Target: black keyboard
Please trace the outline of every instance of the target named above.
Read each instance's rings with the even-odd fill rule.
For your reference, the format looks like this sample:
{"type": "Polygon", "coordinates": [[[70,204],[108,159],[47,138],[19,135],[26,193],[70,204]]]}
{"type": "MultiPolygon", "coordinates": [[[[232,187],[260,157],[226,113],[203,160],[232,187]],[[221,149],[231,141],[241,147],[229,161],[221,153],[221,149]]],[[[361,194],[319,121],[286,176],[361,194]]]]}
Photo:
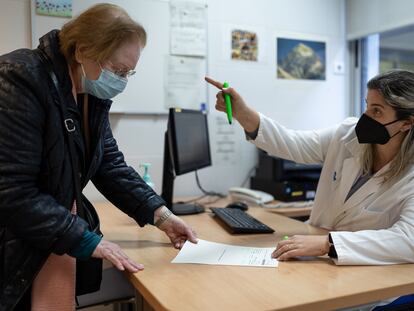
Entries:
{"type": "Polygon", "coordinates": [[[245,212],[238,209],[230,208],[216,208],[212,207],[211,209],[213,213],[227,225],[233,233],[273,233],[274,230],[248,214],[245,212]]]}

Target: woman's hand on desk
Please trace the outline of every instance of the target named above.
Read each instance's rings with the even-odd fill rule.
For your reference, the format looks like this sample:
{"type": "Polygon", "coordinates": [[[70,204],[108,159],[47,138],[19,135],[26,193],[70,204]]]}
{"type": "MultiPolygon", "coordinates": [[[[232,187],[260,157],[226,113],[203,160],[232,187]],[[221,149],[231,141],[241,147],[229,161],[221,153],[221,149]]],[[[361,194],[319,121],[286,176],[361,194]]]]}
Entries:
{"type": "Polygon", "coordinates": [[[167,208],[164,206],[155,211],[156,222],[158,219],[158,217],[163,217],[164,214],[168,214],[167,218],[161,222],[158,226],[158,228],[166,233],[166,234],[170,239],[174,247],[178,249],[181,249],[185,242],[188,240],[193,243],[197,243],[198,240],[195,231],[189,226],[181,219],[175,215],[170,213],[167,208]]]}
{"type": "Polygon", "coordinates": [[[144,265],[136,263],[126,255],[119,245],[102,239],[92,254],[92,257],[105,259],[109,261],[118,269],[122,271],[126,270],[130,272],[137,272],[144,269],[144,265]]]}
{"type": "Polygon", "coordinates": [[[272,258],[275,258],[280,261],[286,260],[294,257],[305,256],[321,256],[327,254],[329,251],[329,241],[327,235],[295,235],[287,239],[278,242],[276,249],[272,254],[272,258]]]}

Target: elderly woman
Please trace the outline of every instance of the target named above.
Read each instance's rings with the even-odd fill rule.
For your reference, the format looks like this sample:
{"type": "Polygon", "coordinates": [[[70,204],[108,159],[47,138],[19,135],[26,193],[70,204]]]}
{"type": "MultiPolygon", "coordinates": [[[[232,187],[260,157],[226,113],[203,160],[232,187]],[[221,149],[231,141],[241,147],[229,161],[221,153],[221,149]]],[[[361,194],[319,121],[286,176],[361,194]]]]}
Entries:
{"type": "MultiPolygon", "coordinates": [[[[145,30],[128,16],[124,10],[114,5],[98,4],[64,25],[61,31],[52,31],[41,38],[39,47],[35,50],[21,49],[0,57],[0,270],[0,310],[73,310],[75,298],[75,259],[107,259],[119,269],[137,272],[143,269],[142,265],[134,262],[115,244],[104,240],[96,229],[97,223],[92,229],[90,216],[95,214],[89,202],[79,192],[91,180],[100,192],[117,207],[137,221],[139,225],[154,224],[166,233],[176,248],[180,248],[187,239],[193,242],[197,241],[195,234],[183,221],[168,211],[164,202],[140,177],[131,167],[127,166],[112,134],[108,118],[112,98],[124,90],[129,78],[133,74],[146,40],[145,30]]],[[[96,289],[79,284],[85,293],[96,289]]],[[[96,280],[87,280],[93,273],[81,276],[91,284],[96,280]]]]}
{"type": "Polygon", "coordinates": [[[368,90],[366,99],[367,109],[360,119],[350,118],[338,125],[328,129],[313,131],[298,131],[290,130],[248,107],[238,93],[233,89],[222,89],[222,84],[209,78],[205,80],[222,90],[217,95],[217,110],[225,111],[223,93],[231,93],[234,115],[243,127],[251,141],[257,146],[273,155],[302,163],[323,163],[323,166],[309,223],[329,230],[330,234],[318,236],[310,236],[297,235],[278,243],[272,257],[284,261],[299,256],[319,256],[328,254],[337,265],[384,265],[414,262],[414,167],[413,163],[414,151],[414,72],[397,70],[376,76],[367,83],[368,90]]]}

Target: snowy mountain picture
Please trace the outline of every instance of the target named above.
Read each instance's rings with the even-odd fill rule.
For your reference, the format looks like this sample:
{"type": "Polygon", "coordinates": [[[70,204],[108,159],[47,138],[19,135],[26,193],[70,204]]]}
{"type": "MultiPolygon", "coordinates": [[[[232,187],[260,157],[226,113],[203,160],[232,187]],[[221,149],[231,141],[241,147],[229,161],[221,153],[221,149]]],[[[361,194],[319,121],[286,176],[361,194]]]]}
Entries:
{"type": "Polygon", "coordinates": [[[326,42],[280,38],[276,38],[277,62],[277,78],[282,79],[294,79],[317,80],[326,80],[326,42]]]}

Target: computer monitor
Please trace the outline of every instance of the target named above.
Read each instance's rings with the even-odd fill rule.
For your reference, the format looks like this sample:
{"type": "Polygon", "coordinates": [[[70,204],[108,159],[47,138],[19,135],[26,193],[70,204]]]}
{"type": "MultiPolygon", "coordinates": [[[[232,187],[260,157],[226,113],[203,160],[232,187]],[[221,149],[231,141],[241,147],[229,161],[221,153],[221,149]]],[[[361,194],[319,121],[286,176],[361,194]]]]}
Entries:
{"type": "Polygon", "coordinates": [[[211,165],[211,159],[207,120],[207,115],[201,111],[175,108],[170,108],[168,122],[167,130],[165,134],[162,191],[161,195],[166,202],[168,207],[173,213],[178,215],[193,214],[203,212],[204,208],[195,204],[173,204],[173,191],[174,180],[176,176],[197,170],[211,165]]]}

